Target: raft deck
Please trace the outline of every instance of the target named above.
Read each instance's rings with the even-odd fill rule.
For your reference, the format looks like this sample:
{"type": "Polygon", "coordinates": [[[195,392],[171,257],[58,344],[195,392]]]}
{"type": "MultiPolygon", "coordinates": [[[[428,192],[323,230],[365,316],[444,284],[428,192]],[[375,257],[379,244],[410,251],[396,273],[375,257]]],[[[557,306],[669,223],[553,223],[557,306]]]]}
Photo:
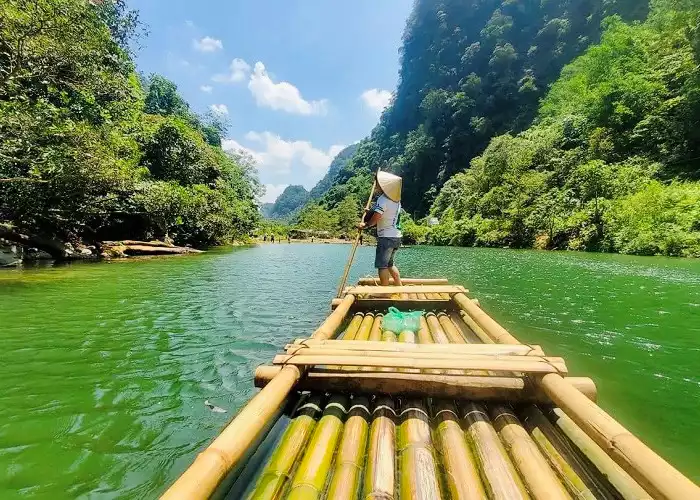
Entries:
{"type": "Polygon", "coordinates": [[[358,499],[490,499],[644,498],[685,499],[700,498],[700,489],[641,442],[595,404],[597,390],[592,379],[570,376],[564,359],[547,355],[540,346],[523,344],[487,315],[463,287],[449,285],[446,280],[406,280],[403,287],[381,287],[366,279],[347,289],[332,304],[333,312],[310,338],[291,340],[269,365],[257,368],[254,384],[262,389],[166,493],[163,498],[208,498],[212,496],[258,499],[358,499]],[[382,331],[382,316],[391,305],[403,310],[424,310],[418,333],[382,331]]]}

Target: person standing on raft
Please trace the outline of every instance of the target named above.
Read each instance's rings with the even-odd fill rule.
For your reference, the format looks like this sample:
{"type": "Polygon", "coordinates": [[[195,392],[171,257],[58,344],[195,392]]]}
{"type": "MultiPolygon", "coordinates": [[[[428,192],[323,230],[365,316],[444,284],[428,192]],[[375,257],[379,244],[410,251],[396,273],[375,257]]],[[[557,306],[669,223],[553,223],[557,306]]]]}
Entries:
{"type": "Polygon", "coordinates": [[[382,286],[390,285],[390,278],[394,279],[394,285],[402,286],[399,270],[394,263],[395,252],[401,247],[402,237],[400,222],[402,178],[381,170],[377,175],[376,191],[380,194],[364,221],[360,225],[360,229],[376,226],[377,234],[377,241],[375,261],[375,266],[378,270],[379,279],[382,286]]]}

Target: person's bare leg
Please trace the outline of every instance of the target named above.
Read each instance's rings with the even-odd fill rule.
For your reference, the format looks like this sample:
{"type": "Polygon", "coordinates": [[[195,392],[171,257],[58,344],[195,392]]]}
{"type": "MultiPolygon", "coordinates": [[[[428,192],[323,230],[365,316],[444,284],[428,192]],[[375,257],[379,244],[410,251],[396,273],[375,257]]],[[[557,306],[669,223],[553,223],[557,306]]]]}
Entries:
{"type": "Polygon", "coordinates": [[[395,286],[402,286],[401,278],[400,276],[399,269],[395,266],[391,266],[388,270],[391,276],[393,277],[395,286]]]}
{"type": "Polygon", "coordinates": [[[380,283],[380,285],[385,286],[389,286],[390,282],[391,274],[389,269],[379,269],[378,271],[380,283]]]}

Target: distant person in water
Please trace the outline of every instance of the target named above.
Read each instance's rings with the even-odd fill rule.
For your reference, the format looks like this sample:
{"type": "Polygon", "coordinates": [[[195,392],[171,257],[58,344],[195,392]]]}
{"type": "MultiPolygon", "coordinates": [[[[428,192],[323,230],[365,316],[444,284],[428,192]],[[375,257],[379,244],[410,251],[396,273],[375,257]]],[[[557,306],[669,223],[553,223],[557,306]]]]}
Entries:
{"type": "Polygon", "coordinates": [[[375,268],[377,268],[381,285],[388,286],[392,277],[395,285],[402,286],[399,270],[394,263],[395,252],[401,247],[402,237],[400,225],[401,196],[402,178],[387,172],[380,171],[377,176],[377,188],[375,192],[379,192],[379,196],[373,205],[366,221],[360,224],[360,228],[377,226],[377,241],[375,261],[375,268]]]}

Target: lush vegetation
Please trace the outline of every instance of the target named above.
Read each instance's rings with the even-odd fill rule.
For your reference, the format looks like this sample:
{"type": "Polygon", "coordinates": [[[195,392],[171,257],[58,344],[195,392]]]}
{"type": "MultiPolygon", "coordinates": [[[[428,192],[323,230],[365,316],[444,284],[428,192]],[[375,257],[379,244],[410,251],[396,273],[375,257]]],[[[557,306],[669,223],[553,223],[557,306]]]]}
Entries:
{"type": "Polygon", "coordinates": [[[697,125],[700,115],[700,8],[689,3],[664,1],[653,4],[653,10],[646,23],[630,25],[615,17],[606,20],[603,40],[567,66],[542,103],[536,125],[516,136],[508,134],[493,138],[483,155],[473,160],[470,169],[449,179],[431,209],[442,223],[427,236],[432,243],[449,244],[600,250],[651,255],[655,254],[700,256],[700,134],[697,125]]]}
{"type": "Polygon", "coordinates": [[[606,1],[418,0],[407,25],[401,56],[400,81],[393,100],[376,127],[334,179],[334,183],[319,203],[330,210],[349,195],[364,200],[377,165],[404,176],[404,206],[415,218],[438,217],[440,224],[429,229],[423,224],[411,225],[411,238],[436,244],[499,246],[616,251],[641,254],[700,255],[700,199],[698,195],[700,131],[697,126],[700,115],[700,6],[696,0],[606,1]]]}
{"type": "Polygon", "coordinates": [[[125,0],[95,3],[79,0],[5,0],[0,6],[0,203],[0,223],[15,230],[57,240],[93,242],[124,238],[169,238],[182,244],[205,245],[246,237],[260,217],[254,201],[260,190],[253,167],[248,160],[223,152],[221,138],[226,126],[215,116],[197,117],[178,93],[173,83],[159,76],[138,77],[131,57],[130,44],[138,41],[141,31],[137,14],[127,9],[125,0]]]}
{"type": "Polygon", "coordinates": [[[266,218],[276,220],[290,220],[294,218],[311,197],[309,193],[302,185],[291,185],[286,187],[271,206],[265,208],[263,214],[266,218]]]}

